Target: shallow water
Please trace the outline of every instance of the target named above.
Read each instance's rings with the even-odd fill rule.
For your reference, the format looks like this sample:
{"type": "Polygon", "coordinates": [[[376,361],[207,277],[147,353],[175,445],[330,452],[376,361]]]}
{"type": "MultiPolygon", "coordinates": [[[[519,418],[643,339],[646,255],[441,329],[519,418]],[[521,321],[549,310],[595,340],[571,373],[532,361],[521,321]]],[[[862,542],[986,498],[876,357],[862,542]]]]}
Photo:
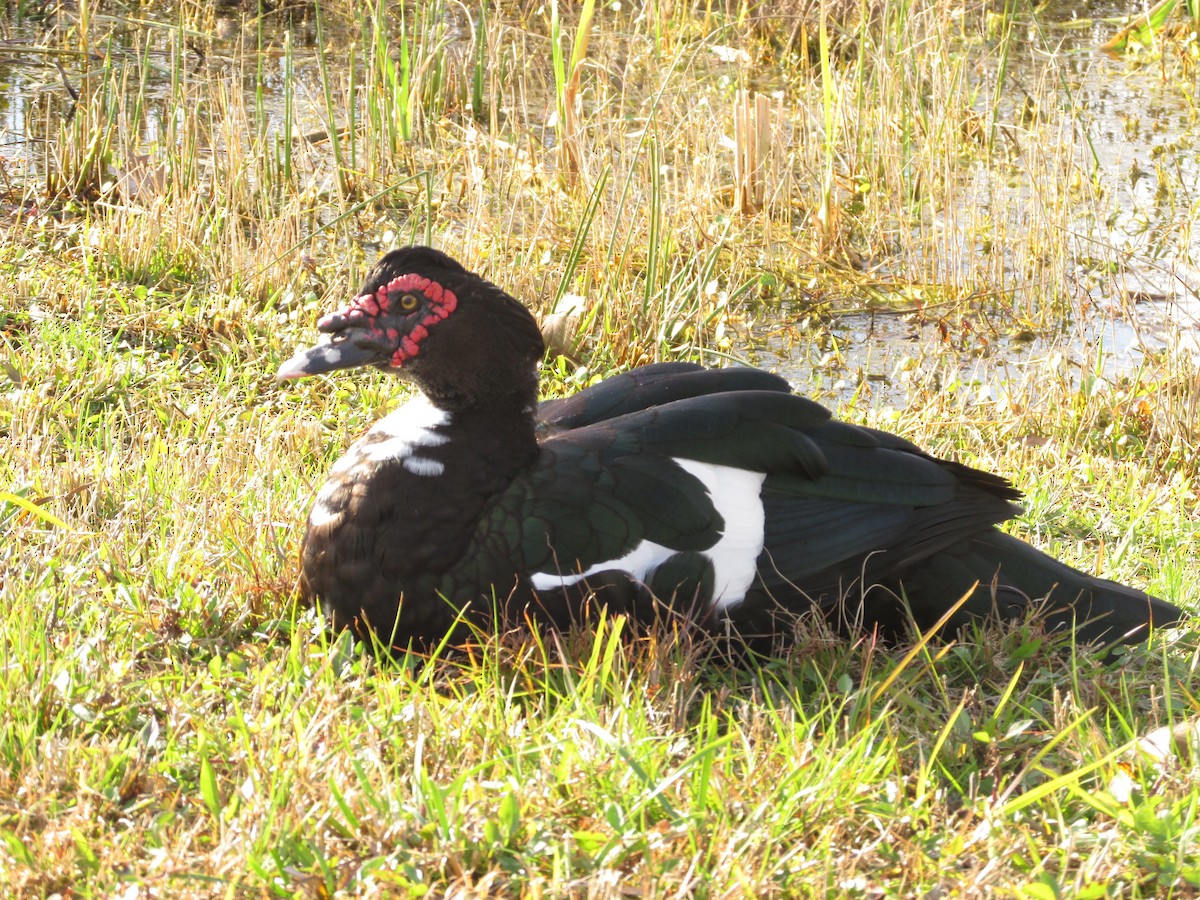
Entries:
{"type": "MultiPolygon", "coordinates": [[[[1200,362],[1200,157],[1200,66],[1191,61],[1191,83],[1179,81],[1177,65],[1168,76],[1165,65],[1112,58],[1097,50],[1119,27],[1109,19],[1129,12],[1118,4],[1094,3],[1082,12],[1076,5],[1053,2],[1041,8],[1040,18],[1050,24],[1018,41],[1011,61],[1013,93],[1007,100],[1013,116],[1019,115],[1020,87],[1042,77],[1048,54],[1061,63],[1065,78],[1056,95],[1087,132],[1079,142],[1109,194],[1109,216],[1082,214],[1073,219],[1068,236],[1078,265],[1071,291],[1079,293],[1075,308],[1053,330],[990,334],[984,321],[970,334],[948,334],[935,313],[883,311],[834,314],[815,326],[805,309],[786,310],[776,325],[760,328],[752,358],[836,400],[902,406],[913,378],[954,379],[986,395],[1023,381],[1028,362],[1039,361],[1076,382],[1086,376],[1118,381],[1173,356],[1200,362]],[[1113,277],[1088,277],[1097,260],[1114,260],[1120,268],[1113,277]],[[1084,12],[1093,17],[1078,25],[1084,12]]],[[[966,177],[972,182],[970,195],[985,204],[995,181],[1012,178],[980,165],[966,177]]],[[[1020,183],[1016,189],[1028,193],[1038,186],[1020,183]]],[[[998,189],[1013,190],[1011,181],[998,189]]]]}

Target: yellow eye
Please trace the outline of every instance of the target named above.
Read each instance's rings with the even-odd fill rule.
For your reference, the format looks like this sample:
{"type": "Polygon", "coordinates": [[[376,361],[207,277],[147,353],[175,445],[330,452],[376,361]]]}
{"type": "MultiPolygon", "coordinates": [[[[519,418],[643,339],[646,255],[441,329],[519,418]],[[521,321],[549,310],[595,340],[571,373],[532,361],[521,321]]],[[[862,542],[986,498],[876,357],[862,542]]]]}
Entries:
{"type": "Polygon", "coordinates": [[[410,312],[416,309],[419,305],[419,300],[416,295],[409,293],[405,293],[399,299],[398,304],[401,311],[406,312],[410,312]]]}

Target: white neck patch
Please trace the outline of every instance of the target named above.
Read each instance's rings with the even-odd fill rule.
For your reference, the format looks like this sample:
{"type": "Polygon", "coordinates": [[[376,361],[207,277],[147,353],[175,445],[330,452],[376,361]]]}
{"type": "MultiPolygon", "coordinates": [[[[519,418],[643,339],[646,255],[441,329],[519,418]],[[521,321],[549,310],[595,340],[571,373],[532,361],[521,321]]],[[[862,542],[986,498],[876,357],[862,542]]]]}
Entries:
{"type": "Polygon", "coordinates": [[[361,467],[396,462],[413,475],[436,478],[444,473],[444,463],[420,454],[421,449],[444,445],[450,438],[434,430],[451,422],[451,414],[436,407],[422,394],[418,395],[379,421],[342,456],[331,468],[328,480],[318,493],[309,516],[310,528],[334,525],[342,521],[348,510],[349,496],[345,491],[345,477],[361,467]]]}
{"type": "Polygon", "coordinates": [[[340,474],[361,464],[393,461],[401,463],[406,470],[421,476],[439,476],[445,468],[441,462],[420,455],[419,450],[443,445],[450,439],[434,430],[449,423],[451,414],[436,407],[423,394],[419,394],[377,422],[363,437],[359,439],[333,467],[332,473],[340,474]]]}

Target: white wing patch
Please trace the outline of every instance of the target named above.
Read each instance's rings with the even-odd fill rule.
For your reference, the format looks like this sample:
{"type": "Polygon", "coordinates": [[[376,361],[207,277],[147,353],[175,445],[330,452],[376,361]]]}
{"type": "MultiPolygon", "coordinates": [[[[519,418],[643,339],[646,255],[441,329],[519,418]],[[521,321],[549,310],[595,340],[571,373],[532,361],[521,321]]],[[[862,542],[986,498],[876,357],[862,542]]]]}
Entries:
{"type": "Polygon", "coordinates": [[[621,558],[596,564],[581,573],[560,574],[556,573],[532,573],[530,580],[535,590],[549,590],[571,586],[599,572],[617,570],[627,572],[632,579],[644,583],[657,567],[677,552],[669,548],[650,541],[642,541],[631,551],[621,558]]]}
{"type": "MultiPolygon", "coordinates": [[[[764,473],[673,457],[674,462],[701,482],[725,524],[724,532],[714,545],[701,553],[711,561],[714,571],[714,608],[725,609],[743,600],[755,577],[757,559],[763,549],[765,517],[761,496],[764,473]]],[[[605,571],[624,571],[634,581],[646,584],[655,570],[678,551],[650,541],[642,541],[631,551],[619,559],[598,563],[579,573],[538,572],[531,575],[531,583],[535,590],[551,590],[572,586],[592,575],[605,571]]]]}
{"type": "Polygon", "coordinates": [[[725,529],[717,543],[702,553],[712,561],[715,577],[713,606],[718,609],[727,609],[743,600],[755,577],[757,560],[764,546],[765,514],[760,492],[766,473],[676,458],[676,464],[703,482],[713,504],[725,523],[725,529]]]}

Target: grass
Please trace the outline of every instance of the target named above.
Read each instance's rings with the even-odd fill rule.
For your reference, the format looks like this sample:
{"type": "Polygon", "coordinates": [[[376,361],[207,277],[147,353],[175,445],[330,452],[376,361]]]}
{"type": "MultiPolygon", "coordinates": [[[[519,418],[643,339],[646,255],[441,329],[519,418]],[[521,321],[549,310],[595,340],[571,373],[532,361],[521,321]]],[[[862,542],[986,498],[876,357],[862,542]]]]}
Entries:
{"type": "MultiPolygon", "coordinates": [[[[315,9],[240,23],[235,40],[218,40],[215,8],[187,3],[158,23],[119,5],[36,22],[80,98],[52,95],[29,109],[23,155],[6,161],[0,293],[0,884],[10,896],[928,896],[1193,896],[1200,891],[1200,784],[1195,729],[1200,645],[1188,627],[1105,661],[1040,634],[1036,622],[963,634],[953,643],[894,649],[837,640],[809,623],[781,659],[731,668],[670,633],[633,639],[617,619],[589,634],[489,639],[471,654],[377,664],[295,606],[296,552],[310,496],[346,443],[394,403],[397,385],[376,374],[276,386],[272,374],[384,247],[430,238],[544,312],[568,294],[580,297],[571,357],[547,361],[546,391],[559,394],[619,368],[661,358],[744,359],[766,330],[840,359],[838,311],[867,308],[939,331],[941,346],[911,351],[891,376],[902,402],[879,401],[875,381],[849,370],[796,387],[842,402],[839,413],[1012,478],[1029,496],[1014,532],[1072,563],[1197,608],[1198,378],[1187,354],[1166,351],[1117,376],[1094,346],[1020,355],[1003,381],[968,370],[1026,332],[1046,339],[1104,306],[1134,303],[1129,281],[1194,264],[1192,170],[1169,161],[1196,132],[1173,134],[1143,166],[1157,181],[1149,200],[1118,171],[1095,168],[1092,112],[1068,100],[1069,55],[1030,52],[1020,37],[1056,33],[1023,9],[997,22],[971,7],[885,1],[874,15],[802,23],[735,4],[597,5],[585,29],[570,5],[437,6],[321,9],[322,59],[303,43],[315,9]],[[734,117],[740,91],[773,93],[764,123],[778,178],[755,216],[736,211],[734,117]]],[[[1195,78],[1186,47],[1153,63],[1170,84],[1195,78]]]]}

